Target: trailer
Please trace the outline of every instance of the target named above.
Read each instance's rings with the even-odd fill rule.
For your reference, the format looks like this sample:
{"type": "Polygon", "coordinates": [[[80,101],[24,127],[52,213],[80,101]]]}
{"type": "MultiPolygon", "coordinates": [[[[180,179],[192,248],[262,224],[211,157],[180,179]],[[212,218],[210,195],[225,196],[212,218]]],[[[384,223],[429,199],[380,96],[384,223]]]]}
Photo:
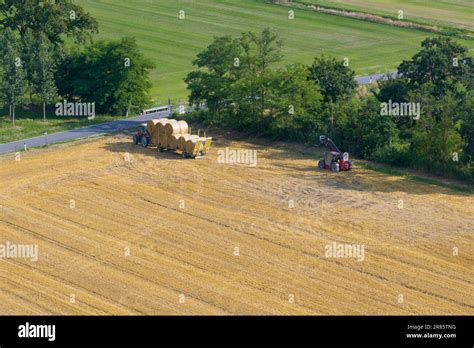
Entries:
{"type": "Polygon", "coordinates": [[[168,146],[164,147],[160,145],[156,146],[159,152],[171,151],[177,154],[182,156],[184,158],[199,159],[204,158],[209,151],[211,147],[212,142],[212,138],[203,137],[203,138],[198,139],[192,149],[187,149],[185,150],[176,148],[172,148],[168,146]]]}

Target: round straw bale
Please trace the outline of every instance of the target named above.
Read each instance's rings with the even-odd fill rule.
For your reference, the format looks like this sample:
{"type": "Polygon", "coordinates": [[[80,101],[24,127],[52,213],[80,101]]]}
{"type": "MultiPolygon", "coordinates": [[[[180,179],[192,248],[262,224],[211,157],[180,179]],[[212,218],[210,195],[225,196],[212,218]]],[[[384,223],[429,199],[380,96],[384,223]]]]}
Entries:
{"type": "Polygon", "coordinates": [[[186,151],[186,144],[187,140],[189,140],[192,135],[188,134],[181,134],[178,140],[178,146],[177,148],[182,151],[186,151]]]}
{"type": "Polygon", "coordinates": [[[180,121],[178,121],[180,128],[180,134],[187,134],[189,130],[189,127],[186,121],[182,120],[180,121]]]}
{"type": "Polygon", "coordinates": [[[180,125],[178,121],[174,120],[170,120],[165,126],[165,133],[167,136],[171,136],[173,134],[180,134],[180,125]]]}
{"type": "MultiPolygon", "coordinates": [[[[158,145],[159,143],[159,132],[158,127],[155,126],[152,133],[151,134],[151,138],[152,142],[154,145],[158,145]]],[[[159,122],[158,124],[160,124],[159,122]]]]}
{"type": "MultiPolygon", "coordinates": [[[[153,144],[158,145],[159,143],[159,129],[160,125],[161,127],[168,122],[168,119],[167,118],[163,118],[163,119],[152,120],[153,122],[153,129],[151,133],[150,132],[151,139],[153,144]]],[[[151,127],[150,126],[150,122],[147,123],[147,128],[151,127]]]]}
{"type": "Polygon", "coordinates": [[[150,135],[153,133],[155,125],[158,123],[163,122],[163,120],[168,120],[166,119],[152,119],[147,121],[147,129],[150,135]]]}
{"type": "MultiPolygon", "coordinates": [[[[197,144],[198,142],[201,138],[195,135],[194,136],[190,136],[192,137],[186,141],[186,152],[190,154],[192,154],[196,149],[197,144]]],[[[202,142],[201,145],[202,147],[202,142]]]]}
{"type": "Polygon", "coordinates": [[[168,138],[168,147],[175,150],[178,148],[178,143],[179,137],[182,135],[178,134],[179,135],[174,134],[169,137],[168,138]]]}
{"type": "Polygon", "coordinates": [[[159,137],[159,142],[160,146],[165,148],[168,147],[169,143],[169,137],[165,135],[161,135],[161,133],[159,137]]]}
{"type": "Polygon", "coordinates": [[[171,120],[168,120],[165,122],[157,124],[158,131],[159,133],[159,137],[165,137],[166,134],[165,129],[165,125],[171,120]]]}

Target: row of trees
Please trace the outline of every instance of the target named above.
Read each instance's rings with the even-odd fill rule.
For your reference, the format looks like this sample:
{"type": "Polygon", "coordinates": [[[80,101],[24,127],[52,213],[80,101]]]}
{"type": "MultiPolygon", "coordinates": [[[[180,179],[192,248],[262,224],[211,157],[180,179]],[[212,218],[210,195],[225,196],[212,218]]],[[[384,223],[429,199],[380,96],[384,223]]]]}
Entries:
{"type": "Polygon", "coordinates": [[[63,99],[73,102],[88,102],[96,104],[96,110],[100,113],[115,115],[142,108],[150,102],[147,93],[151,86],[148,74],[154,65],[141,54],[134,39],[126,38],[116,41],[107,41],[92,42],[92,35],[98,32],[98,26],[96,20],[77,5],[68,0],[49,1],[45,0],[31,1],[18,0],[0,1],[0,90],[0,99],[10,111],[10,117],[15,121],[15,108],[19,105],[42,105],[43,115],[45,121],[47,106],[63,99]],[[65,38],[69,38],[69,44],[65,44],[65,38]]]}
{"type": "Polygon", "coordinates": [[[473,61],[467,55],[467,49],[448,38],[441,37],[423,40],[421,51],[411,59],[403,62],[399,67],[400,77],[381,82],[366,94],[358,93],[357,84],[354,79],[355,73],[341,61],[328,57],[316,57],[311,65],[293,64],[282,67],[281,42],[272,30],[266,29],[260,34],[244,33],[238,38],[227,36],[216,38],[208,48],[199,54],[194,62],[196,69],[185,78],[190,92],[189,102],[199,107],[206,104],[207,108],[196,115],[210,123],[252,132],[280,139],[316,142],[320,134],[327,134],[353,155],[394,164],[428,169],[442,174],[474,178],[473,168],[474,160],[474,133],[472,109],[473,61]],[[381,106],[386,102],[407,103],[419,103],[421,110],[420,118],[381,115],[381,106]]]}
{"type": "Polygon", "coordinates": [[[193,64],[199,68],[186,76],[186,82],[190,91],[189,103],[198,106],[204,104],[209,108],[206,117],[208,121],[241,129],[254,130],[260,133],[281,138],[292,138],[297,139],[321,132],[322,120],[319,116],[323,105],[335,103],[338,99],[353,93],[357,85],[354,80],[354,73],[341,63],[332,58],[324,58],[316,59],[310,68],[301,64],[295,64],[275,68],[282,58],[281,51],[281,42],[272,30],[266,29],[259,35],[245,32],[239,39],[226,36],[218,38],[203,52],[199,54],[193,64]],[[322,65],[330,65],[333,70],[320,69],[322,65]],[[319,88],[317,78],[323,82],[324,88],[319,88]]]}
{"type": "Polygon", "coordinates": [[[378,101],[399,100],[403,102],[416,102],[421,104],[421,117],[416,121],[409,118],[393,118],[394,130],[391,143],[387,144],[375,154],[376,158],[395,164],[426,168],[435,172],[450,175],[455,175],[468,178],[474,178],[474,115],[473,111],[474,89],[474,59],[467,56],[468,50],[448,37],[427,38],[422,43],[422,49],[409,60],[402,62],[398,68],[401,77],[381,82],[375,94],[378,101]]]}
{"type": "Polygon", "coordinates": [[[11,29],[5,29],[0,36],[0,53],[3,57],[2,62],[2,80],[0,84],[0,93],[4,100],[5,104],[9,106],[10,117],[15,121],[15,110],[16,106],[27,102],[33,103],[34,95],[42,104],[44,117],[46,120],[46,104],[52,101],[57,95],[57,89],[55,85],[54,78],[55,61],[54,56],[54,48],[46,36],[42,33],[35,35],[28,29],[20,40],[11,29]]]}

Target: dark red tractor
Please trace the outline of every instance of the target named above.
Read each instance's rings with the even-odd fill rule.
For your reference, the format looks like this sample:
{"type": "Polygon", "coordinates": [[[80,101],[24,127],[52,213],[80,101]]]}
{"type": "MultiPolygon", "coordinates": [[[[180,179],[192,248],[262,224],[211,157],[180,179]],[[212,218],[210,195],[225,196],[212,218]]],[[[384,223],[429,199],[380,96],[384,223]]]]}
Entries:
{"type": "Polygon", "coordinates": [[[140,144],[144,147],[146,148],[151,142],[150,134],[148,132],[147,128],[147,124],[141,124],[137,131],[133,136],[133,142],[135,145],[140,144]]]}
{"type": "Polygon", "coordinates": [[[333,172],[346,171],[350,171],[352,168],[352,162],[349,158],[349,153],[342,153],[331,139],[321,134],[320,139],[321,144],[325,149],[324,154],[324,158],[320,160],[318,164],[319,168],[323,169],[332,170],[333,172]]]}

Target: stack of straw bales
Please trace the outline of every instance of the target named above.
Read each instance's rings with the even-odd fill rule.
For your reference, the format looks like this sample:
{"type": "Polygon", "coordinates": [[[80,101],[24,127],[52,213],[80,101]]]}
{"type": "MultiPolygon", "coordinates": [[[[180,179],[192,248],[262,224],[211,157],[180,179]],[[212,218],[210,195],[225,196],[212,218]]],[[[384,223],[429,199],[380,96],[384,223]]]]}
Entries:
{"type": "Polygon", "coordinates": [[[147,129],[151,136],[152,143],[163,148],[168,148],[174,150],[178,150],[192,154],[196,151],[200,151],[203,149],[196,149],[196,146],[204,147],[203,146],[207,138],[203,138],[196,135],[189,134],[190,129],[186,121],[178,121],[174,119],[155,119],[147,122],[147,129]]]}
{"type": "Polygon", "coordinates": [[[147,123],[147,129],[150,135],[152,143],[156,145],[159,144],[159,135],[158,130],[160,125],[162,126],[165,124],[169,121],[166,117],[162,119],[157,119],[149,120],[147,123]]]}
{"type": "Polygon", "coordinates": [[[155,119],[147,121],[147,129],[150,135],[151,135],[152,143],[158,146],[158,145],[165,148],[178,149],[178,141],[181,136],[188,134],[189,128],[187,122],[183,121],[178,121],[174,119],[168,119],[155,119]]]}
{"type": "Polygon", "coordinates": [[[150,135],[154,133],[153,132],[154,128],[158,123],[169,120],[166,118],[162,119],[153,119],[148,121],[147,124],[147,128],[148,132],[150,135]]]}

